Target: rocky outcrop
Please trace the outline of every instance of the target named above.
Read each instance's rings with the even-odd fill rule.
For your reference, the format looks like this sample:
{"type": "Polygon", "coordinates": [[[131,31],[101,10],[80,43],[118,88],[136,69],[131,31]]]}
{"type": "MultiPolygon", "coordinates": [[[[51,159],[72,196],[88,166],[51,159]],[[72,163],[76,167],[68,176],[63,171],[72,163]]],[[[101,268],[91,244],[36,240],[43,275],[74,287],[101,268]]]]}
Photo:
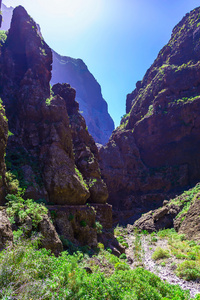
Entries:
{"type": "Polygon", "coordinates": [[[87,67],[84,62],[80,59],[76,59],[69,57],[61,56],[54,51],[53,52],[52,78],[51,81],[52,85],[57,83],[57,82],[61,83],[68,82],[72,87],[76,89],[76,98],[79,104],[81,112],[86,121],[87,126],[90,133],[93,137],[96,142],[104,145],[108,140],[111,134],[114,129],[114,123],[108,112],[107,102],[103,99],[100,86],[94,77],[89,71],[87,67]]]}
{"type": "Polygon", "coordinates": [[[50,85],[52,57],[51,50],[41,37],[36,24],[27,13],[23,7],[20,6],[14,9],[11,25],[7,38],[2,44],[0,62],[1,67],[0,78],[0,94],[4,102],[9,123],[9,128],[12,134],[9,138],[7,150],[7,161],[9,169],[19,178],[21,186],[26,188],[25,196],[35,199],[44,199],[49,203],[60,204],[81,205],[85,204],[87,200],[98,203],[105,203],[108,196],[106,187],[101,178],[98,163],[98,152],[94,141],[88,132],[83,118],[78,111],[79,107],[75,99],[75,90],[66,84],[57,84],[50,92],[50,85]]]}
{"type": "Polygon", "coordinates": [[[1,103],[0,101],[0,205],[4,204],[5,202],[6,184],[6,177],[5,173],[6,169],[5,162],[5,152],[7,143],[8,133],[8,126],[7,119],[6,117],[4,108],[2,104],[2,100],[0,99],[1,103]]]}
{"type": "Polygon", "coordinates": [[[6,213],[6,210],[3,208],[1,208],[0,211],[0,251],[4,249],[8,246],[12,246],[13,240],[13,235],[11,225],[6,213]]]}
{"type": "Polygon", "coordinates": [[[55,228],[51,222],[50,218],[46,215],[44,215],[42,220],[39,224],[38,227],[39,231],[42,235],[41,244],[40,246],[49,250],[57,256],[63,251],[63,246],[61,241],[55,229],[55,228]]]}
{"type": "Polygon", "coordinates": [[[85,205],[81,206],[78,206],[55,206],[49,207],[53,222],[56,229],[62,240],[65,247],[69,247],[70,243],[72,243],[77,246],[81,245],[82,246],[88,245],[90,247],[97,247],[97,232],[95,224],[96,216],[95,212],[93,208],[85,205]]]}
{"type": "Polygon", "coordinates": [[[146,73],[142,81],[138,82],[134,91],[127,96],[127,115],[122,119],[121,124],[113,133],[107,145],[100,149],[101,170],[109,191],[109,202],[113,204],[116,210],[132,210],[132,215],[139,211],[141,213],[160,206],[163,200],[169,198],[171,193],[178,192],[198,181],[200,177],[200,157],[199,153],[200,141],[200,119],[199,115],[200,107],[200,28],[200,7],[185,16],[181,22],[174,28],[170,41],[159,53],[157,58],[146,73]]]}
{"type": "Polygon", "coordinates": [[[175,203],[170,203],[169,205],[165,205],[162,207],[156,210],[150,211],[149,212],[145,214],[135,222],[133,227],[138,229],[141,230],[146,230],[149,232],[154,232],[162,229],[171,228],[173,227],[175,218],[181,210],[180,206],[173,204],[175,203]]]}
{"type": "Polygon", "coordinates": [[[185,234],[186,238],[189,239],[195,240],[199,242],[200,236],[200,194],[198,194],[194,202],[190,207],[187,213],[186,213],[179,218],[179,223],[178,225],[176,221],[176,225],[178,228],[178,233],[183,234],[185,234]]]}
{"type": "MultiPolygon", "coordinates": [[[[85,119],[89,131],[92,136],[97,143],[106,144],[111,134],[114,129],[114,123],[108,112],[107,102],[103,99],[100,86],[94,77],[89,71],[87,67],[84,62],[80,59],[76,59],[66,56],[62,56],[58,54],[52,50],[53,54],[52,76],[51,83],[53,85],[57,83],[69,83],[75,89],[77,93],[76,98],[79,104],[81,113],[85,119]]],[[[2,26],[2,30],[8,30],[10,27],[10,25],[13,9],[12,7],[6,7],[3,3],[2,7],[3,21],[2,26]]],[[[40,29],[37,23],[38,34],[41,35],[40,29]]]]}

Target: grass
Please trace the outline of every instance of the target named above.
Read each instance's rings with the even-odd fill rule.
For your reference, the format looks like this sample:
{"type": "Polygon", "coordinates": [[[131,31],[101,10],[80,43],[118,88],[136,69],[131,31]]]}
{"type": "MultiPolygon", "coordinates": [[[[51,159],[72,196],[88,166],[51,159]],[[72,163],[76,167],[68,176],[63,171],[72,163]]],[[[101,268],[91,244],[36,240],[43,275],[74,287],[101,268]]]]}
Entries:
{"type": "MultiPolygon", "coordinates": [[[[170,255],[173,259],[173,257],[179,261],[181,261],[177,263],[177,268],[175,272],[177,276],[186,280],[193,280],[200,279],[200,246],[195,241],[187,240],[186,239],[184,234],[179,234],[173,229],[165,229],[157,232],[157,237],[161,239],[168,239],[168,246],[170,250],[170,255]]],[[[159,259],[164,258],[163,255],[165,255],[165,250],[161,248],[157,248],[153,254],[151,259],[159,259]]],[[[169,257],[169,250],[168,252],[166,256],[169,257]]]]}

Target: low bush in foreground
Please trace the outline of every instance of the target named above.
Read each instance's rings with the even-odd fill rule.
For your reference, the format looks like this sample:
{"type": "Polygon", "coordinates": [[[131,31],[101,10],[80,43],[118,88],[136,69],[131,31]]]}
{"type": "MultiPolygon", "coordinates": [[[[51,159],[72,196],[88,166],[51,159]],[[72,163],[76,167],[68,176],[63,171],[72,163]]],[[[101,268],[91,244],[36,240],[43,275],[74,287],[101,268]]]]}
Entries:
{"type": "Polygon", "coordinates": [[[151,299],[175,299],[189,299],[189,291],[184,291],[178,286],[168,284],[155,275],[146,270],[139,268],[132,270],[121,260],[105,250],[101,250],[97,256],[90,257],[80,252],[70,256],[67,252],[63,252],[61,256],[57,258],[44,249],[36,250],[37,243],[21,241],[11,249],[4,250],[0,254],[0,299],[69,299],[78,300],[82,299],[99,300],[108,299],[106,300],[135,299],[151,299]],[[100,270],[96,265],[97,258],[102,266],[100,270]],[[110,270],[112,266],[112,273],[107,273],[106,268],[110,270]],[[95,267],[92,269],[92,264],[92,260],[95,267]]]}
{"type": "Polygon", "coordinates": [[[179,264],[178,265],[176,272],[177,275],[185,280],[193,280],[200,279],[200,266],[197,262],[193,261],[185,261],[179,264]]]}

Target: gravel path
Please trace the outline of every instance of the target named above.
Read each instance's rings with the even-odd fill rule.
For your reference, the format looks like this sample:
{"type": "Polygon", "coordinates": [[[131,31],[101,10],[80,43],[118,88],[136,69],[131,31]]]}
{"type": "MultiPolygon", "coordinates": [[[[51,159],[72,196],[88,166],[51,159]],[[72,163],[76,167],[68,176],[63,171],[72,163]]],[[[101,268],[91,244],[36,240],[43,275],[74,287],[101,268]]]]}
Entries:
{"type": "MultiPolygon", "coordinates": [[[[142,247],[141,256],[141,260],[140,264],[143,264],[144,268],[157,275],[163,280],[165,280],[171,284],[176,284],[180,285],[182,289],[186,290],[189,289],[190,291],[190,295],[192,298],[198,293],[200,293],[200,282],[186,281],[181,279],[174,274],[173,270],[174,266],[177,262],[177,260],[171,257],[165,260],[165,266],[161,266],[158,262],[154,261],[151,257],[156,247],[168,248],[166,239],[159,240],[155,243],[150,245],[148,236],[141,236],[141,249],[142,247]]],[[[131,268],[134,268],[136,264],[134,256],[134,246],[135,246],[134,242],[135,238],[133,234],[129,234],[127,241],[129,248],[126,249],[126,254],[131,268]]]]}

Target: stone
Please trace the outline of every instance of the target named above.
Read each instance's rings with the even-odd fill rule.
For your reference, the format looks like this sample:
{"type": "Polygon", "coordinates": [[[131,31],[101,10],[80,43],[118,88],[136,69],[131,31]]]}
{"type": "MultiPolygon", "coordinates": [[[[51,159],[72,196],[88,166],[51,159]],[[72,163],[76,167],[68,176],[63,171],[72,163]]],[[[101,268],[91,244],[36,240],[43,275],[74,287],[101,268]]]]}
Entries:
{"type": "Polygon", "coordinates": [[[181,192],[197,182],[200,177],[200,138],[200,119],[199,115],[200,107],[200,44],[199,39],[200,35],[199,18],[200,8],[196,8],[187,15],[183,19],[174,29],[167,45],[162,48],[152,66],[147,71],[142,81],[136,84],[136,89],[127,96],[126,110],[127,114],[122,119],[120,126],[113,131],[108,143],[99,149],[100,161],[100,167],[103,179],[107,185],[109,194],[108,203],[112,204],[116,214],[122,211],[132,212],[132,220],[140,208],[140,213],[144,213],[150,210],[154,210],[162,205],[163,200],[168,200],[177,193],[181,192]]]}
{"type": "Polygon", "coordinates": [[[181,234],[185,234],[186,238],[189,239],[199,242],[200,238],[200,194],[197,194],[196,198],[194,202],[190,207],[188,211],[185,215],[181,215],[181,219],[179,219],[180,224],[178,225],[180,226],[176,226],[178,229],[178,233],[181,234]]]}
{"type": "Polygon", "coordinates": [[[114,123],[108,112],[107,102],[103,99],[100,86],[92,74],[91,74],[86,65],[81,59],[75,59],[70,57],[62,56],[53,51],[53,56],[52,75],[51,84],[53,85],[59,82],[60,83],[67,82],[76,89],[77,96],[77,100],[79,104],[81,112],[86,121],[87,127],[88,125],[88,130],[93,137],[96,142],[104,145],[108,140],[111,134],[114,129],[114,123]]]}
{"type": "Polygon", "coordinates": [[[43,247],[55,254],[55,256],[58,256],[63,250],[63,246],[61,241],[55,229],[55,228],[47,215],[44,215],[42,220],[38,225],[39,232],[42,234],[41,245],[41,247],[43,247]]]}
{"type": "Polygon", "coordinates": [[[10,222],[6,213],[6,210],[3,208],[1,208],[0,211],[0,251],[6,248],[7,247],[12,246],[13,242],[13,234],[10,222]]]}
{"type": "Polygon", "coordinates": [[[53,221],[55,228],[58,233],[63,239],[72,243],[78,246],[83,246],[87,245],[90,247],[97,247],[97,233],[95,223],[95,212],[93,208],[89,206],[85,205],[74,206],[66,205],[64,206],[50,206],[48,207],[50,211],[53,221]]]}

